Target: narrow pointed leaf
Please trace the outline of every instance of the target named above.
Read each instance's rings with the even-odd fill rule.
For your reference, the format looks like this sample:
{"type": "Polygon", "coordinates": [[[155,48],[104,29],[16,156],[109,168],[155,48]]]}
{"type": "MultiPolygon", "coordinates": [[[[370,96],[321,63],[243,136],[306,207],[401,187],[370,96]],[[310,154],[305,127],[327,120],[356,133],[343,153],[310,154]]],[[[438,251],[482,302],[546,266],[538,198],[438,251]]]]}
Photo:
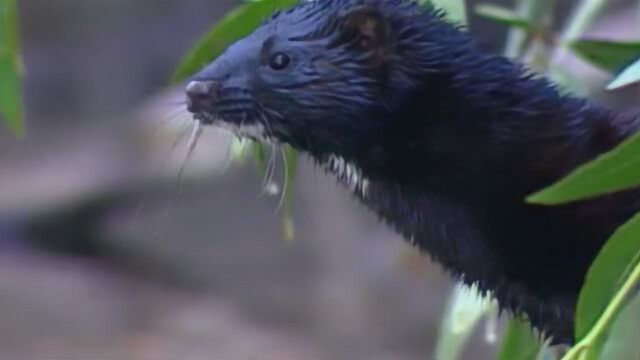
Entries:
{"type": "Polygon", "coordinates": [[[608,90],[613,90],[624,87],[629,85],[636,84],[640,82],[640,58],[634,63],[628,67],[610,83],[607,87],[608,90]]]}
{"type": "Polygon", "coordinates": [[[611,328],[607,341],[605,342],[599,355],[598,359],[602,360],[613,359],[640,359],[640,347],[638,344],[638,334],[640,334],[640,296],[636,296],[625,308],[620,314],[611,328]]]}
{"type": "Polygon", "coordinates": [[[640,133],[631,137],[611,151],[580,167],[555,184],[528,197],[527,202],[552,205],[564,203],[631,188],[640,185],[640,133]]]}
{"type": "Polygon", "coordinates": [[[587,335],[591,328],[596,322],[620,288],[621,284],[627,279],[630,272],[640,262],[640,213],[618,229],[605,245],[593,263],[586,277],[585,283],[580,295],[576,312],[576,339],[580,339],[587,335]]]}
{"type": "Polygon", "coordinates": [[[525,18],[519,15],[514,11],[498,6],[491,4],[480,4],[475,7],[475,12],[479,15],[498,23],[512,27],[528,30],[532,27],[532,24],[525,18]]]}
{"type": "Polygon", "coordinates": [[[540,352],[541,345],[532,331],[530,325],[518,318],[513,318],[508,321],[500,348],[498,359],[501,360],[536,360],[540,352]]]}
{"type": "Polygon", "coordinates": [[[18,135],[22,136],[24,132],[23,121],[21,71],[22,70],[19,53],[19,45],[17,12],[15,0],[0,0],[0,118],[4,119],[9,127],[18,135]]]}
{"type": "Polygon", "coordinates": [[[630,64],[635,59],[640,57],[640,41],[616,41],[593,39],[581,39],[568,42],[567,46],[577,55],[581,58],[598,67],[604,70],[615,72],[630,64]]]}
{"type": "Polygon", "coordinates": [[[239,6],[230,12],[201,38],[191,51],[182,61],[175,72],[172,78],[172,82],[178,82],[195,73],[219,55],[231,44],[239,39],[248,35],[273,13],[275,10],[288,8],[298,3],[298,0],[263,0],[245,3],[239,6]]]}
{"type": "Polygon", "coordinates": [[[294,239],[295,235],[295,229],[292,212],[292,198],[293,194],[295,177],[298,165],[298,155],[296,151],[289,146],[285,146],[283,159],[286,172],[285,173],[284,185],[282,191],[284,191],[283,206],[283,236],[285,240],[290,241],[294,239]]]}

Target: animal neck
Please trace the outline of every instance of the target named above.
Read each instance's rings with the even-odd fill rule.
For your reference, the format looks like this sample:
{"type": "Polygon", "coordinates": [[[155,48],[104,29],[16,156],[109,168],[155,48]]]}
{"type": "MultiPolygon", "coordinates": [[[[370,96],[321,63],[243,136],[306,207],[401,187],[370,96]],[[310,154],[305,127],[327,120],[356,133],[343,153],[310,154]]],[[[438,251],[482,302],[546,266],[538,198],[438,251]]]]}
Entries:
{"type": "Polygon", "coordinates": [[[491,290],[505,307],[513,311],[526,310],[533,325],[544,331],[552,328],[558,341],[571,341],[573,307],[587,268],[608,235],[639,207],[624,194],[606,200],[555,208],[529,207],[523,202],[526,195],[553,183],[580,165],[611,149],[638,129],[639,117],[624,116],[579,99],[560,95],[542,79],[502,79],[502,86],[483,86],[483,80],[469,76],[465,81],[444,78],[442,84],[454,80],[454,86],[422,91],[406,104],[406,110],[389,119],[390,126],[361,153],[330,157],[320,162],[354,192],[358,198],[407,240],[428,254],[454,276],[469,284],[476,283],[484,290],[491,290]],[[564,272],[562,278],[556,275],[559,268],[564,272]],[[547,267],[540,267],[539,261],[544,261],[547,267]],[[521,303],[512,301],[516,295],[521,303]]]}
{"type": "Polygon", "coordinates": [[[585,100],[563,94],[546,79],[534,76],[524,70],[521,66],[501,57],[476,53],[467,59],[437,73],[429,73],[420,89],[402,103],[399,111],[387,119],[388,126],[352,161],[362,170],[365,177],[409,188],[423,188],[427,185],[431,190],[464,191],[473,189],[486,193],[508,189],[516,196],[522,196],[546,186],[566,175],[578,166],[611,149],[638,129],[639,118],[619,114],[585,100]]]}

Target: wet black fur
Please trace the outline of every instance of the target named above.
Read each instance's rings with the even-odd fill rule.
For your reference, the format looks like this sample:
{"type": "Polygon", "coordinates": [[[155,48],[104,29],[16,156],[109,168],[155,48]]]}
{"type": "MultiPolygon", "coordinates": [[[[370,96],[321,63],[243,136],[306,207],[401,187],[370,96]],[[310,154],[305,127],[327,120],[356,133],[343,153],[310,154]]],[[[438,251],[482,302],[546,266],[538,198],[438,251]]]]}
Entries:
{"type": "Polygon", "coordinates": [[[637,119],[620,115],[605,108],[559,92],[548,80],[533,75],[517,63],[479,49],[468,33],[444,21],[441,12],[423,9],[411,2],[398,0],[319,0],[276,15],[248,37],[238,42],[193,78],[217,83],[214,101],[195,112],[197,118],[207,123],[262,124],[271,138],[289,143],[324,164],[330,155],[338,155],[357,166],[370,181],[365,197],[359,188],[356,196],[391,226],[430,255],[456,277],[494,293],[503,309],[525,314],[533,325],[558,342],[572,342],[572,320],[576,299],[590,263],[609,235],[638,209],[636,192],[626,192],[558,207],[525,205],[525,196],[554,182],[581,164],[614,147],[637,128],[637,119]],[[267,66],[271,54],[284,51],[294,59],[286,70],[274,71],[267,66]]]}

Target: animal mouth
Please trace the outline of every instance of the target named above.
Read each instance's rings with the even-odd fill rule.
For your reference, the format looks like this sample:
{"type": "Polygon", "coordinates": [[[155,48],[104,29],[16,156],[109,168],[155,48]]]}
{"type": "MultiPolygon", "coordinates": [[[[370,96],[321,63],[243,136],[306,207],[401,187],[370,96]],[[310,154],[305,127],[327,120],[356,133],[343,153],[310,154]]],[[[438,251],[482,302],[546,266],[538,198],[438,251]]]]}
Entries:
{"type": "Polygon", "coordinates": [[[192,113],[193,115],[193,119],[203,125],[210,126],[215,124],[213,123],[224,121],[219,117],[209,113],[199,112],[196,113],[192,113]]]}
{"type": "Polygon", "coordinates": [[[269,123],[261,116],[260,108],[247,90],[238,88],[223,88],[219,82],[202,80],[189,83],[185,89],[187,110],[193,114],[193,119],[201,125],[210,126],[226,130],[238,136],[264,142],[273,142],[273,133],[270,129],[269,123]]]}
{"type": "Polygon", "coordinates": [[[270,143],[276,142],[274,138],[268,132],[266,127],[260,122],[250,118],[244,114],[236,114],[236,116],[228,117],[223,114],[203,112],[196,113],[193,113],[193,120],[205,126],[210,126],[227,131],[241,138],[248,138],[259,142],[270,143]]]}

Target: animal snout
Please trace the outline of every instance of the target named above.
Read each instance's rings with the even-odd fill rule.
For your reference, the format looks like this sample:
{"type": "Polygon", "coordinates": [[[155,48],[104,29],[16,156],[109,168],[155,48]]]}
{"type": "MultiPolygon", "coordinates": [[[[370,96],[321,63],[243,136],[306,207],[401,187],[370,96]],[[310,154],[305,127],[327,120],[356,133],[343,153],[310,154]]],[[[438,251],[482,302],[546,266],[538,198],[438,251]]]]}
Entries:
{"type": "Polygon", "coordinates": [[[186,86],[187,104],[187,110],[193,113],[198,113],[211,109],[216,100],[219,87],[218,83],[214,81],[196,80],[191,82],[186,86]]]}

